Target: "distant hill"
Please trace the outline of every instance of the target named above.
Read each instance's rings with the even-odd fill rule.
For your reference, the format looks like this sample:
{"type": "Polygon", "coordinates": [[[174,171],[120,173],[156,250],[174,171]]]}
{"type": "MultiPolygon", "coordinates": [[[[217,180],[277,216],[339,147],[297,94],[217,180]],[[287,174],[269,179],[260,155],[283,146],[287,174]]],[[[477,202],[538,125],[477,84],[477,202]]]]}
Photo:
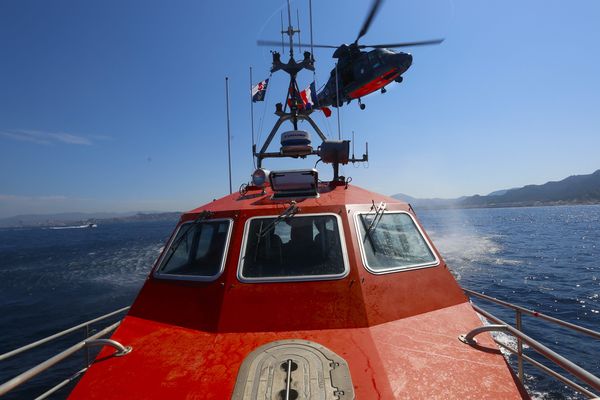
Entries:
{"type": "Polygon", "coordinates": [[[540,185],[529,185],[519,188],[495,191],[487,195],[482,196],[478,195],[458,198],[459,199],[418,199],[402,194],[393,195],[392,197],[410,202],[414,206],[418,208],[467,208],[490,207],[513,207],[570,204],[600,204],[600,169],[591,174],[571,176],[560,181],[553,181],[540,185]]]}
{"type": "Polygon", "coordinates": [[[410,204],[415,207],[423,209],[429,209],[452,208],[459,207],[459,201],[464,198],[452,199],[444,199],[438,198],[424,199],[420,199],[404,194],[400,193],[392,196],[393,197],[400,200],[410,204]]]}
{"type": "Polygon", "coordinates": [[[155,221],[176,221],[182,216],[182,212],[177,211],[175,212],[165,212],[143,213],[137,213],[133,215],[121,217],[117,217],[108,219],[103,219],[99,221],[100,223],[123,222],[132,222],[155,221]]]}
{"type": "Polygon", "coordinates": [[[182,212],[144,212],[110,213],[106,212],[96,213],[77,213],[44,214],[38,214],[20,215],[8,218],[0,219],[0,228],[31,227],[40,227],[61,226],[86,224],[90,222],[101,223],[129,222],[138,221],[177,220],[180,216],[182,212]]]}

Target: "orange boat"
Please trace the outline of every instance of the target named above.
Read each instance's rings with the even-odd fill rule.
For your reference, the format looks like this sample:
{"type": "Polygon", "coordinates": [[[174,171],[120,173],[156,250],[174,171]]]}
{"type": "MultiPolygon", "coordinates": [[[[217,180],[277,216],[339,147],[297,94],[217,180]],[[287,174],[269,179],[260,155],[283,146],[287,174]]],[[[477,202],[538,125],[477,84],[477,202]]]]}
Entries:
{"type": "Polygon", "coordinates": [[[360,160],[349,156],[349,141],[330,141],[316,126],[297,91],[296,75],[301,68],[312,68],[312,55],[296,64],[291,43],[290,61],[284,65],[274,53],[272,71],[285,70],[291,77],[286,101],[276,107],[277,122],[257,156],[258,168],[252,176],[252,182],[237,193],[226,196],[184,214],[126,317],[111,338],[125,346],[113,357],[113,348],[102,351],[73,391],[70,399],[148,398],[171,399],[282,399],[503,398],[528,398],[526,393],[489,335],[482,338],[477,348],[463,344],[457,337],[483,325],[408,204],[353,186],[339,172],[339,165],[369,160],[367,153],[360,160]],[[321,183],[316,169],[269,172],[261,167],[264,159],[279,157],[304,158],[314,154],[333,167],[333,180],[321,183]],[[298,131],[298,120],[308,120],[323,143],[314,151],[308,132],[298,131]],[[279,152],[267,152],[279,127],[289,120],[295,129],[282,134],[279,152]]]}
{"type": "Polygon", "coordinates": [[[121,398],[276,399],[509,398],[528,397],[489,336],[480,340],[486,351],[464,345],[457,336],[483,325],[408,205],[345,183],[333,182],[317,186],[318,197],[299,199],[292,205],[273,198],[272,187],[254,188],[244,195],[233,194],[186,213],[129,312],[111,338],[134,349],[123,357],[111,357],[112,348],[102,352],[71,394],[70,399],[121,398]],[[169,250],[177,243],[181,243],[176,251],[169,250]],[[382,205],[374,211],[373,203],[382,205]]]}
{"type": "MultiPolygon", "coordinates": [[[[69,399],[247,399],[276,400],[315,399],[529,399],[523,383],[522,361],[530,362],[589,397],[595,396],[591,390],[600,390],[600,380],[523,333],[520,315],[530,315],[599,338],[600,333],[467,290],[469,294],[516,310],[515,328],[470,302],[408,204],[356,187],[339,174],[339,165],[368,160],[368,153],[359,160],[349,156],[349,141],[328,141],[310,117],[312,111],[299,102],[295,76],[304,67],[312,67],[312,56],[297,64],[292,55],[286,65],[274,56],[273,68],[288,71],[291,79],[286,101],[275,108],[279,119],[259,152],[254,151],[259,167],[252,175],[252,181],[240,191],[184,213],[125,318],[0,386],[0,396],[80,350],[90,346],[102,346],[99,355],[74,376],[43,394],[42,399],[82,376],[69,399]],[[267,172],[262,166],[264,159],[282,157],[303,158],[313,155],[333,167],[333,180],[321,183],[317,169],[267,172]],[[523,353],[523,343],[578,378],[580,384],[553,371],[523,353]],[[288,120],[295,130],[283,133],[279,152],[267,152],[279,127],[288,120]],[[323,142],[314,150],[308,132],[298,131],[297,121],[307,120],[323,142]],[[488,332],[504,332],[517,338],[516,348],[497,341],[488,332]],[[517,374],[507,363],[497,344],[518,355],[517,374]],[[110,340],[102,338],[117,328],[110,340]],[[483,324],[481,316],[495,324],[483,324]]],[[[25,351],[125,310],[125,308],[0,356],[0,361],[25,351]]]]}

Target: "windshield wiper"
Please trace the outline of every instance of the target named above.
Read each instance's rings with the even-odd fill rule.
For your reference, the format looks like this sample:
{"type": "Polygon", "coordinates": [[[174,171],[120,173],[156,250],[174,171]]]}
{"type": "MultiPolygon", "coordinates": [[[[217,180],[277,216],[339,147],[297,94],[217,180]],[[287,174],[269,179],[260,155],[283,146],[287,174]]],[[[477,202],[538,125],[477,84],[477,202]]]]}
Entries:
{"type": "Polygon", "coordinates": [[[367,228],[366,224],[365,217],[361,218],[364,227],[366,231],[366,236],[368,239],[374,252],[377,252],[376,249],[373,238],[371,234],[377,227],[380,221],[384,214],[386,207],[386,203],[380,202],[378,206],[375,206],[374,201],[371,210],[375,210],[375,214],[371,222],[367,228]]]}
{"type": "Polygon", "coordinates": [[[270,231],[274,229],[276,225],[280,223],[282,220],[291,218],[299,211],[299,207],[297,205],[296,201],[292,201],[289,207],[285,210],[268,225],[263,229],[259,229],[261,230],[257,233],[259,240],[263,237],[270,231]]]}
{"type": "Polygon", "coordinates": [[[372,221],[367,230],[367,234],[370,234],[371,231],[376,229],[376,228],[384,214],[386,207],[386,203],[382,202],[381,201],[377,207],[375,207],[374,202],[371,209],[375,209],[375,215],[372,221]]]}

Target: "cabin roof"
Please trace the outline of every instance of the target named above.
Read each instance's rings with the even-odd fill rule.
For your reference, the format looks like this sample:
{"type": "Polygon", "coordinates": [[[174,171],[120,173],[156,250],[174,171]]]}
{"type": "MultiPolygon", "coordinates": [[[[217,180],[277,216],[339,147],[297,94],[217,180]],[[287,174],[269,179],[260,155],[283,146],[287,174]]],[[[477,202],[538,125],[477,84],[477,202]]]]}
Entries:
{"type": "Polygon", "coordinates": [[[194,215],[206,210],[216,212],[260,210],[281,210],[283,206],[287,205],[294,199],[300,208],[329,207],[355,205],[370,205],[374,203],[384,202],[388,204],[398,204],[399,208],[408,209],[408,204],[394,198],[386,196],[352,185],[321,183],[318,191],[320,195],[316,198],[309,198],[271,199],[274,193],[270,186],[265,187],[264,191],[260,189],[252,189],[243,195],[238,192],[220,198],[184,213],[183,219],[190,218],[194,215]]]}

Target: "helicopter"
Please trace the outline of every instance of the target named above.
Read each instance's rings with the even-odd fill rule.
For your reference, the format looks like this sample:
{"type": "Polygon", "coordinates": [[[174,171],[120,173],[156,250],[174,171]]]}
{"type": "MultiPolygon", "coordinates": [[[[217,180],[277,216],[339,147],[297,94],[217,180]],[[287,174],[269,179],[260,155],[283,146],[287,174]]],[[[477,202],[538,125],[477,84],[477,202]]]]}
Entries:
{"type": "MultiPolygon", "coordinates": [[[[317,107],[341,107],[344,103],[349,104],[353,99],[357,100],[361,110],[365,110],[365,106],[361,98],[380,89],[382,93],[386,92],[385,86],[393,82],[401,83],[403,79],[402,75],[410,68],[413,59],[411,53],[395,52],[391,49],[396,48],[438,44],[444,41],[443,39],[385,44],[365,45],[357,43],[368,31],[372,22],[382,3],[382,0],[375,0],[354,42],[350,44],[343,44],[339,46],[318,44],[313,44],[312,47],[319,48],[331,48],[336,49],[331,57],[338,59],[335,68],[331,70],[328,81],[317,95],[317,107]],[[367,48],[373,49],[369,51],[361,51],[367,48]]],[[[256,43],[262,46],[271,46],[281,44],[277,41],[267,40],[260,40],[256,43]]]]}

